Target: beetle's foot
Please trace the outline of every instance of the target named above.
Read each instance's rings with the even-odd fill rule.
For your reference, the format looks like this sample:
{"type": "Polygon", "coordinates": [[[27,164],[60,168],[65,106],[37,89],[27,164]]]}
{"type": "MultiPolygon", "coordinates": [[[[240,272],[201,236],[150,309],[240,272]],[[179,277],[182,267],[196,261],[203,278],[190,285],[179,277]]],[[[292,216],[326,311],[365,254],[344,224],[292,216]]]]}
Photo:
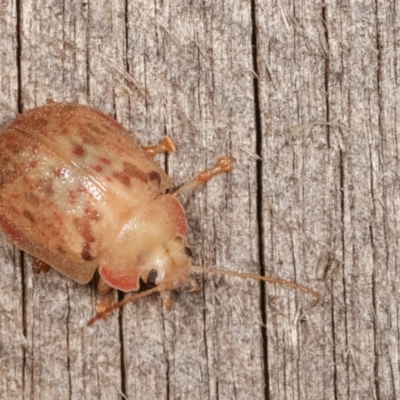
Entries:
{"type": "Polygon", "coordinates": [[[173,194],[178,195],[189,192],[202,185],[208,181],[215,176],[222,173],[229,173],[233,170],[235,161],[236,161],[234,157],[230,156],[225,156],[220,158],[219,158],[215,166],[211,168],[204,171],[186,183],[180,188],[173,192],[173,194]]]}
{"type": "Polygon", "coordinates": [[[176,150],[176,142],[167,136],[163,136],[165,137],[157,144],[144,147],[143,146],[143,150],[147,156],[152,157],[154,157],[156,154],[168,152],[175,152],[176,150]]]}
{"type": "Polygon", "coordinates": [[[194,277],[190,276],[188,281],[186,285],[185,286],[188,293],[196,293],[200,292],[201,288],[199,284],[197,282],[194,277]]]}
{"type": "MultiPolygon", "coordinates": [[[[104,295],[103,299],[96,305],[96,311],[98,314],[103,313],[113,304],[113,291],[109,291],[108,293],[104,295]]],[[[110,311],[110,315],[111,313],[113,311],[110,311]]]]}
{"type": "Polygon", "coordinates": [[[40,272],[46,273],[50,270],[50,266],[44,262],[36,258],[33,258],[33,269],[32,267],[33,272],[37,274],[42,273],[40,272]]]}

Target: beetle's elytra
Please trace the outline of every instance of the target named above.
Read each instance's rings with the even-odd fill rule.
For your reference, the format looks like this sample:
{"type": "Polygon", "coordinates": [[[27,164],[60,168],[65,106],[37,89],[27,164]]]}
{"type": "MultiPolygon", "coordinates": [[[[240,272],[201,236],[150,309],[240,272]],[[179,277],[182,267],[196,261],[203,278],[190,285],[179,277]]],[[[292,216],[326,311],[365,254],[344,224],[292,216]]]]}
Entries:
{"type": "MultiPolygon", "coordinates": [[[[95,109],[82,105],[66,103],[50,103],[19,115],[0,134],[0,228],[15,245],[63,274],[80,283],[88,283],[98,268],[100,277],[99,290],[104,293],[113,288],[128,292],[138,290],[140,278],[153,289],[136,295],[135,299],[156,291],[167,291],[177,289],[190,280],[189,270],[200,272],[200,268],[192,265],[190,253],[186,248],[187,224],[185,214],[177,196],[202,184],[213,176],[233,169],[234,157],[222,157],[214,168],[205,171],[174,192],[166,194],[166,190],[174,187],[171,179],[152,159],[156,153],[175,150],[174,144],[167,136],[157,145],[142,148],[130,134],[114,119],[95,109]]],[[[286,281],[255,275],[232,273],[237,276],[242,276],[287,284],[286,281]]],[[[317,296],[316,292],[293,283],[288,284],[317,296]]],[[[116,306],[106,309],[100,318],[116,306]]],[[[223,271],[208,270],[206,272],[227,273],[223,271]]]]}

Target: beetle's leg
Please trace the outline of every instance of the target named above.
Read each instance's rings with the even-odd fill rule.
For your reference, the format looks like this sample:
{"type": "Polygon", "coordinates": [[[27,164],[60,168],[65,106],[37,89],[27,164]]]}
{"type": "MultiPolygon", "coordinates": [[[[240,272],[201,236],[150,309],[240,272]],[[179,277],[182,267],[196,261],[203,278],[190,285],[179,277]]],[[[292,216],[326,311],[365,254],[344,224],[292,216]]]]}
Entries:
{"type": "Polygon", "coordinates": [[[167,136],[163,136],[165,137],[157,144],[144,147],[143,148],[143,149],[146,155],[150,157],[154,157],[156,154],[168,152],[174,152],[176,151],[175,142],[167,136]]]}
{"type": "Polygon", "coordinates": [[[33,258],[33,269],[32,267],[33,272],[38,274],[41,272],[47,273],[50,269],[50,266],[44,262],[34,257],[33,258]]]}
{"type": "Polygon", "coordinates": [[[98,313],[102,313],[106,311],[109,307],[113,305],[114,299],[114,292],[115,291],[111,290],[105,294],[100,302],[96,304],[96,312],[98,313]]]}
{"type": "Polygon", "coordinates": [[[96,312],[101,313],[99,312],[103,312],[109,307],[113,304],[114,298],[114,291],[113,291],[111,286],[110,286],[103,280],[101,276],[99,276],[98,279],[97,286],[97,290],[99,294],[103,295],[103,297],[101,301],[96,305],[96,312]]]}
{"type": "Polygon", "coordinates": [[[193,277],[189,277],[189,283],[188,281],[189,287],[188,292],[191,293],[196,293],[200,292],[201,288],[197,282],[193,277]]]}
{"type": "Polygon", "coordinates": [[[98,281],[97,286],[97,290],[101,295],[105,295],[109,292],[110,292],[112,288],[103,280],[101,276],[100,275],[98,281]]]}
{"type": "Polygon", "coordinates": [[[100,302],[96,304],[96,312],[99,313],[105,313],[106,310],[113,305],[114,301],[114,297],[113,295],[114,291],[112,290],[110,290],[103,298],[100,302]]]}
{"type": "Polygon", "coordinates": [[[170,292],[165,291],[161,291],[163,292],[160,292],[160,297],[166,310],[171,311],[173,307],[174,302],[171,296],[170,292]]]}
{"type": "Polygon", "coordinates": [[[195,189],[205,183],[213,177],[219,174],[224,173],[228,173],[232,171],[234,166],[235,159],[231,156],[228,156],[219,158],[215,166],[211,168],[204,171],[186,183],[178,189],[171,194],[178,195],[183,194],[195,189]]]}

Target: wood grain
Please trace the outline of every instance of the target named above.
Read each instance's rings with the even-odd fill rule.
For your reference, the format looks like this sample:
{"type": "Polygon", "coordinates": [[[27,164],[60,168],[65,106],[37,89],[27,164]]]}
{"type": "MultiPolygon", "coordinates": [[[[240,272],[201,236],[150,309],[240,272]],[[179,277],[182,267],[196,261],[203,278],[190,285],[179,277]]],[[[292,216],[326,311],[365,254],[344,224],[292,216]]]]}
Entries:
{"type": "Polygon", "coordinates": [[[366,2],[238,0],[181,2],[176,0],[75,2],[67,0],[0,1],[0,130],[17,114],[44,103],[48,99],[89,104],[115,117],[146,146],[167,134],[180,142],[177,154],[157,157],[178,186],[225,154],[233,154],[238,161],[235,171],[182,198],[190,228],[188,240],[196,264],[249,272],[259,272],[299,282],[323,293],[323,300],[316,303],[312,296],[286,287],[214,275],[196,276],[201,288],[200,294],[173,293],[174,310],[166,311],[157,295],[131,305],[89,328],[85,326],[100,299],[93,285],[81,286],[54,272],[33,275],[30,256],[21,253],[2,237],[0,244],[0,397],[18,399],[161,399],[395,399],[400,397],[398,268],[400,227],[399,145],[400,101],[400,20],[395,1],[366,2]]]}

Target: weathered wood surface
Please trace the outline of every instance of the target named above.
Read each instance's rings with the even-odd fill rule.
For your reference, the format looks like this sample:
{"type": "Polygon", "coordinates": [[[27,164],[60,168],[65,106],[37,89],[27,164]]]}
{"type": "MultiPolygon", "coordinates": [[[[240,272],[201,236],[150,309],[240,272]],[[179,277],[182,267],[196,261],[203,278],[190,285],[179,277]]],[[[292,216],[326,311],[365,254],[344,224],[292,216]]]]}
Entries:
{"type": "Polygon", "coordinates": [[[400,109],[400,18],[398,5],[391,0],[342,2],[245,0],[217,1],[112,1],[0,0],[0,129],[18,113],[44,103],[49,98],[58,101],[73,101],[95,106],[112,115],[146,145],[167,134],[180,141],[179,152],[165,159],[158,157],[178,185],[215,160],[220,154],[232,153],[238,160],[236,170],[183,199],[190,226],[189,243],[198,264],[247,271],[262,271],[306,284],[324,294],[324,299],[316,305],[312,297],[288,288],[213,276],[198,277],[203,287],[201,294],[176,293],[174,310],[165,311],[158,297],[148,298],[89,328],[85,326],[99,298],[91,285],[81,287],[53,271],[35,276],[31,270],[31,260],[2,239],[0,246],[0,398],[11,399],[218,399],[395,399],[400,397],[398,279],[400,223],[399,135],[400,109]]]}

